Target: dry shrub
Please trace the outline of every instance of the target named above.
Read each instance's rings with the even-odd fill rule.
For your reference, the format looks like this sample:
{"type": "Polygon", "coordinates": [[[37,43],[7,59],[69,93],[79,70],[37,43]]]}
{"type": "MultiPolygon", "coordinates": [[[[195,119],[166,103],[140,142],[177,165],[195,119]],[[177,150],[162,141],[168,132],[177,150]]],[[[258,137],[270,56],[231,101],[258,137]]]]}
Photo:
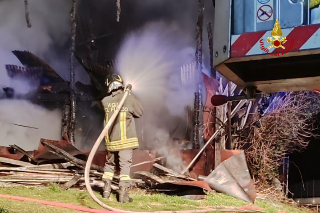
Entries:
{"type": "Polygon", "coordinates": [[[273,178],[278,178],[278,170],[282,163],[282,157],[295,151],[301,151],[308,146],[309,140],[314,136],[313,131],[315,122],[314,115],[320,112],[320,101],[318,93],[312,92],[291,92],[286,94],[281,98],[274,102],[273,108],[269,110],[266,114],[247,126],[237,134],[239,135],[235,144],[235,149],[245,149],[247,160],[250,171],[256,181],[258,181],[262,184],[272,183],[273,178]]]}

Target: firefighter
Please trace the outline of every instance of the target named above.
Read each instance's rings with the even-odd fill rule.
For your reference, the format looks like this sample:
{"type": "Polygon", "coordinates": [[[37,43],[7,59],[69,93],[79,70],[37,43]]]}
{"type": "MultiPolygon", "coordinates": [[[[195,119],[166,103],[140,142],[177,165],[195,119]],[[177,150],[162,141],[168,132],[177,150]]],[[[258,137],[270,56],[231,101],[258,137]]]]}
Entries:
{"type": "MultiPolygon", "coordinates": [[[[114,174],[116,161],[118,161],[120,168],[119,197],[119,201],[123,203],[128,202],[132,202],[132,200],[129,196],[128,189],[131,183],[130,174],[130,169],[132,162],[132,157],[133,149],[138,148],[139,145],[136,131],[134,118],[138,118],[142,116],[143,110],[139,101],[131,94],[129,94],[114,123],[105,137],[107,153],[106,162],[104,169],[105,171],[102,178],[105,183],[103,195],[104,198],[108,199],[111,193],[111,184],[114,174]]],[[[108,95],[101,101],[105,111],[105,126],[115,111],[124,94],[123,80],[119,75],[113,74],[107,77],[106,83],[108,91],[108,95]]]]}

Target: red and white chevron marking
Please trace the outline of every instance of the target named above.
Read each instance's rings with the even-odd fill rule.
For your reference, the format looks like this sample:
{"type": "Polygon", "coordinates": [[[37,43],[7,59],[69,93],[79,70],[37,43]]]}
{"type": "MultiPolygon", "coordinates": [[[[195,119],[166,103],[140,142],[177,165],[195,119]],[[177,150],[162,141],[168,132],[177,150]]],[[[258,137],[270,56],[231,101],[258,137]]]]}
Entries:
{"type": "MultiPolygon", "coordinates": [[[[297,52],[295,51],[314,49],[320,48],[320,23],[315,25],[311,25],[296,27],[294,28],[282,29],[283,37],[286,37],[287,41],[284,45],[285,49],[286,50],[290,49],[290,52],[297,52]]],[[[271,36],[271,31],[260,31],[258,32],[246,33],[239,35],[233,35],[231,38],[231,58],[247,56],[269,54],[260,48],[263,41],[265,49],[271,44],[267,43],[267,38],[271,36]]],[[[280,49],[282,48],[274,49],[276,48],[271,48],[268,53],[279,53],[284,50],[280,49]]]]}

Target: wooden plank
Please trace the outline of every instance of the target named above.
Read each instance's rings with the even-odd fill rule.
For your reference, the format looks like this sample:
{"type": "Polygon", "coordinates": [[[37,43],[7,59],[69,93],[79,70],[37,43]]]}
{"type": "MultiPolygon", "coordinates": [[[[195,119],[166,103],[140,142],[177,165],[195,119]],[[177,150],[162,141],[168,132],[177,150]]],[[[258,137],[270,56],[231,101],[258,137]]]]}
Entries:
{"type": "Polygon", "coordinates": [[[131,168],[134,167],[142,165],[149,163],[152,163],[160,160],[166,157],[159,157],[152,160],[148,161],[143,161],[143,162],[132,165],[131,168]]]}
{"type": "Polygon", "coordinates": [[[215,142],[215,166],[213,167],[217,168],[217,167],[221,162],[221,141],[220,137],[216,139],[215,142]]]}
{"type": "Polygon", "coordinates": [[[179,174],[179,173],[172,170],[156,163],[153,166],[158,169],[166,173],[168,173],[173,176],[177,178],[188,180],[196,180],[194,179],[182,174],[179,174]]]}
{"type": "Polygon", "coordinates": [[[61,172],[62,171],[46,171],[32,170],[28,169],[25,167],[0,167],[0,171],[4,171],[5,173],[5,171],[10,172],[10,171],[19,172],[26,172],[33,173],[50,174],[67,174],[65,175],[73,174],[73,172],[71,171],[65,171],[65,170],[61,172]]]}
{"type": "Polygon", "coordinates": [[[243,129],[247,121],[249,114],[250,111],[252,106],[252,101],[250,101],[248,106],[247,109],[246,113],[244,117],[243,119],[242,117],[240,129],[243,129]]]}
{"type": "Polygon", "coordinates": [[[14,175],[10,175],[8,176],[2,176],[0,179],[1,180],[8,180],[12,179],[25,180],[35,181],[42,180],[58,180],[56,179],[63,180],[71,180],[72,178],[72,176],[64,177],[66,176],[57,176],[59,175],[45,177],[43,176],[20,176],[14,175]]]}
{"type": "Polygon", "coordinates": [[[73,186],[79,182],[82,176],[81,175],[77,175],[77,173],[73,178],[62,186],[62,188],[67,189],[71,188],[73,186]]]}
{"type": "MultiPolygon", "coordinates": [[[[228,123],[227,127],[228,127],[227,131],[228,135],[228,139],[226,145],[226,149],[232,149],[232,131],[231,124],[232,126],[231,121],[231,112],[232,102],[229,101],[227,104],[227,115],[228,123]]],[[[229,92],[228,96],[231,96],[231,85],[232,87],[230,80],[228,83],[229,92]]]]}
{"type": "Polygon", "coordinates": [[[65,162],[67,163],[50,164],[37,165],[27,166],[25,166],[29,169],[46,170],[55,169],[53,170],[61,169],[65,169],[71,166],[73,166],[75,165],[70,162],[65,162]]]}
{"type": "Polygon", "coordinates": [[[22,182],[26,183],[25,182],[31,183],[29,182],[34,183],[54,183],[52,182],[59,183],[64,183],[70,180],[68,179],[59,179],[43,180],[31,180],[15,179],[0,179],[0,182],[14,182],[18,183],[22,182]]]}
{"type": "Polygon", "coordinates": [[[137,171],[139,172],[135,172],[134,174],[140,177],[147,185],[152,186],[162,183],[166,182],[159,177],[149,172],[143,171],[137,171]]]}
{"type": "MultiPolygon", "coordinates": [[[[45,141],[40,142],[45,146],[49,148],[52,153],[56,155],[61,157],[67,161],[72,162],[72,163],[80,168],[84,169],[85,165],[86,165],[86,161],[84,161],[74,157],[67,152],[60,148],[56,146],[45,141]]],[[[91,169],[101,171],[99,172],[104,172],[104,168],[100,166],[93,164],[91,165],[91,169]]]]}
{"type": "Polygon", "coordinates": [[[214,68],[213,62],[214,58],[213,49],[213,29],[212,24],[210,21],[207,25],[207,29],[209,45],[210,59],[210,69],[212,77],[213,78],[215,79],[216,77],[216,72],[214,68]]]}
{"type": "MultiPolygon", "coordinates": [[[[214,146],[215,150],[215,159],[214,168],[216,168],[221,162],[221,151],[223,140],[221,135],[222,135],[221,131],[218,135],[216,139],[215,140],[214,146]]],[[[219,106],[221,107],[216,107],[216,128],[214,129],[218,130],[221,126],[221,124],[218,120],[223,121],[222,110],[223,110],[223,106],[219,106]]]]}
{"type": "Polygon", "coordinates": [[[14,145],[10,145],[10,147],[15,149],[21,153],[25,155],[29,158],[29,160],[30,162],[33,157],[32,155],[17,145],[15,143],[14,145]]]}
{"type": "Polygon", "coordinates": [[[33,164],[21,161],[16,160],[3,157],[0,157],[0,161],[1,163],[5,163],[18,166],[34,166],[33,164]]]}

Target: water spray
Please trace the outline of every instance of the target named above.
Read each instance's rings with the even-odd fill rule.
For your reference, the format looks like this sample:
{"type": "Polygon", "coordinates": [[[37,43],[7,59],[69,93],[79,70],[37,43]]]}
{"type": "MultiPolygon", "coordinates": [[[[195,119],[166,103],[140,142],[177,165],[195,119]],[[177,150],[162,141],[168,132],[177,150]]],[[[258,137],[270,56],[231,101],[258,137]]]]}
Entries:
{"type": "MultiPolygon", "coordinates": [[[[181,119],[184,120],[184,115],[180,109],[194,102],[193,99],[195,81],[191,81],[187,86],[181,86],[181,75],[178,68],[183,64],[194,62],[194,48],[192,48],[193,38],[186,37],[177,24],[168,24],[164,22],[152,22],[126,37],[119,50],[116,59],[116,69],[126,83],[130,83],[134,88],[135,93],[142,103],[145,112],[151,113],[144,113],[142,126],[145,131],[143,134],[144,140],[152,142],[161,139],[164,143],[171,139],[163,137],[170,134],[169,132],[175,130],[181,119]],[[155,116],[158,114],[162,114],[162,116],[155,116]],[[155,134],[158,132],[162,133],[159,135],[155,134]],[[178,118],[177,121],[172,119],[178,118]]],[[[125,97],[129,92],[127,88],[126,94],[121,101],[116,111],[97,140],[89,156],[86,167],[85,174],[86,187],[94,200],[101,206],[106,209],[120,212],[134,212],[132,211],[124,211],[115,209],[104,204],[94,196],[89,183],[89,171],[93,156],[111,125],[119,112],[122,105],[125,101],[125,97]]],[[[157,211],[157,213],[190,212],[207,212],[210,210],[192,210],[188,211],[157,211]]],[[[183,135],[185,134],[183,129],[183,135]]]]}

